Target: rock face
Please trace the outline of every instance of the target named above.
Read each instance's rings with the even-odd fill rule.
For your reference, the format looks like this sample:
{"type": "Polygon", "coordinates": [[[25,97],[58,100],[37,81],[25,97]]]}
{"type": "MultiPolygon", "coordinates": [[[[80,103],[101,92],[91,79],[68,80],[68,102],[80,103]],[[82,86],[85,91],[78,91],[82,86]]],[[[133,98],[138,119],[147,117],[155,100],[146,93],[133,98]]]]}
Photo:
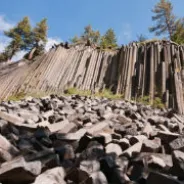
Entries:
{"type": "MultiPolygon", "coordinates": [[[[129,100],[149,96],[150,103],[153,103],[155,98],[158,96],[167,107],[176,109],[180,114],[184,114],[183,84],[184,76],[184,71],[182,66],[184,65],[184,47],[168,41],[151,41],[153,42],[141,43],[132,43],[127,46],[123,46],[121,49],[113,51],[103,51],[87,46],[74,46],[69,49],[60,46],[51,50],[47,53],[38,57],[33,61],[27,62],[21,61],[16,63],[6,64],[0,64],[0,98],[5,99],[10,96],[20,92],[29,93],[45,92],[48,93],[58,93],[70,87],[75,87],[84,90],[98,91],[107,88],[111,89],[114,93],[124,94],[125,99],[129,100]]],[[[133,117],[137,117],[136,113],[133,117]]]]}
{"type": "Polygon", "coordinates": [[[40,99],[32,98],[26,98],[25,100],[14,102],[12,101],[0,103],[0,183],[7,184],[17,184],[21,183],[26,184],[57,184],[55,183],[78,184],[82,183],[91,184],[103,184],[114,183],[118,184],[131,183],[135,183],[139,184],[146,183],[173,183],[179,184],[184,182],[184,163],[183,134],[184,117],[174,113],[170,110],[160,109],[156,109],[132,102],[116,100],[114,101],[103,98],[91,97],[84,97],[76,95],[67,97],[52,95],[40,99]],[[111,112],[111,118],[109,119],[108,113],[111,112]],[[173,126],[178,126],[178,128],[173,129],[173,126]],[[137,119],[132,114],[136,115],[137,119]]]}

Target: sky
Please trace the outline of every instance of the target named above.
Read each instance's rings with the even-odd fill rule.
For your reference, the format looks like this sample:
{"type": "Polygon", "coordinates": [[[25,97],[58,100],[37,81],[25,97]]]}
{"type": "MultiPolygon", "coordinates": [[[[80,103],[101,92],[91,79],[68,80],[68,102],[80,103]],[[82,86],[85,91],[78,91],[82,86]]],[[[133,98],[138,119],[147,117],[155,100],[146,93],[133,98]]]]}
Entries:
{"type": "MultiPolygon", "coordinates": [[[[48,39],[47,50],[53,43],[57,43],[61,41],[66,41],[76,35],[80,35],[83,31],[85,26],[90,24],[95,30],[99,30],[103,35],[108,28],[113,28],[116,34],[117,40],[119,45],[128,43],[131,41],[136,40],[138,35],[142,34],[148,38],[155,38],[154,33],[149,33],[148,28],[154,24],[151,19],[152,14],[151,10],[154,6],[159,0],[28,0],[0,0],[0,52],[6,46],[9,40],[3,36],[3,31],[7,30],[13,26],[25,16],[28,16],[33,26],[43,18],[47,18],[49,27],[48,32],[48,39]]],[[[174,12],[176,16],[180,17],[184,17],[184,13],[183,9],[184,5],[184,0],[171,0],[174,8],[174,12]]],[[[15,60],[19,59],[20,53],[14,59],[15,60]]],[[[25,53],[21,52],[22,56],[25,53]]]]}

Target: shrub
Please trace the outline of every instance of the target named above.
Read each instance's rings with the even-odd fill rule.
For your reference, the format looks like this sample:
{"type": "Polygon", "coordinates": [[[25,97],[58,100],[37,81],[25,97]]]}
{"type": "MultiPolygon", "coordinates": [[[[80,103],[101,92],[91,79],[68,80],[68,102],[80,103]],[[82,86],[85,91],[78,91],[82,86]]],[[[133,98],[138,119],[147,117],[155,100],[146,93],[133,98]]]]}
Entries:
{"type": "MultiPolygon", "coordinates": [[[[108,89],[104,89],[102,92],[95,93],[94,96],[100,97],[104,97],[110,99],[122,99],[123,97],[123,95],[121,94],[113,94],[113,92],[108,89]]],[[[89,90],[80,90],[76,88],[70,88],[66,90],[65,93],[65,94],[72,95],[76,95],[87,96],[91,96],[91,91],[89,90]]]]}
{"type": "Polygon", "coordinates": [[[153,107],[158,108],[164,108],[165,106],[162,101],[161,98],[156,97],[153,102],[153,107]]]}
{"type": "Polygon", "coordinates": [[[149,105],[150,104],[149,101],[149,96],[142,96],[144,97],[139,97],[137,101],[137,102],[141,103],[145,105],[149,105]]]}
{"type": "Polygon", "coordinates": [[[18,101],[24,98],[25,98],[26,94],[24,92],[20,92],[16,94],[8,97],[7,100],[10,101],[18,101]]]}

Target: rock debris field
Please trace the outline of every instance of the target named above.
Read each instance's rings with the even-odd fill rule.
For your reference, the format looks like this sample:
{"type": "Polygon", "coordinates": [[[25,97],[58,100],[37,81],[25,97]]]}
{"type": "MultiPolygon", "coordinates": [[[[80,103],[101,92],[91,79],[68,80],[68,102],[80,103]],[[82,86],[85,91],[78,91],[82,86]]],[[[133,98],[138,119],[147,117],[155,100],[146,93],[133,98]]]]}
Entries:
{"type": "Polygon", "coordinates": [[[184,183],[184,118],[176,114],[173,110],[157,109],[132,102],[93,97],[84,97],[76,95],[72,96],[61,96],[52,95],[42,98],[36,98],[28,97],[23,100],[15,102],[14,101],[2,102],[0,106],[0,183],[5,184],[109,184],[166,184],[180,184],[184,183]]]}

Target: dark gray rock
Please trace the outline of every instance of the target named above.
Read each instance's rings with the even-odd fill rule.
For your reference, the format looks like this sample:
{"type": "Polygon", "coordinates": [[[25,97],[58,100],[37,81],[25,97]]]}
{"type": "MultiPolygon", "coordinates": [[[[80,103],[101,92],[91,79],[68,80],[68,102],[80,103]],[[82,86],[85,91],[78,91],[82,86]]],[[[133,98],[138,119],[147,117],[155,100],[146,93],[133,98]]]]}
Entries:
{"type": "Polygon", "coordinates": [[[91,159],[96,160],[97,158],[97,160],[104,156],[104,148],[101,144],[96,141],[91,141],[88,145],[86,149],[87,150],[85,150],[81,153],[80,158],[83,160],[91,159]]]}
{"type": "Polygon", "coordinates": [[[171,142],[170,141],[170,145],[169,143],[171,149],[174,150],[179,150],[184,151],[184,137],[180,137],[176,139],[171,142]]]}
{"type": "Polygon", "coordinates": [[[148,140],[143,140],[142,149],[141,147],[141,152],[151,152],[156,153],[160,151],[161,147],[161,140],[158,138],[153,139],[155,140],[150,140],[146,139],[148,140]]]}
{"type": "Polygon", "coordinates": [[[181,177],[183,181],[184,179],[184,152],[178,150],[174,150],[176,151],[173,151],[172,156],[173,160],[173,164],[172,173],[173,174],[179,177],[180,179],[181,177]]]}
{"type": "Polygon", "coordinates": [[[108,184],[107,180],[105,176],[102,172],[94,172],[96,173],[92,173],[88,179],[83,183],[85,184],[108,184]]]}
{"type": "Polygon", "coordinates": [[[66,145],[55,148],[55,152],[60,156],[60,159],[61,161],[66,160],[71,160],[75,158],[75,156],[74,151],[72,146],[68,144],[66,144],[66,145]]]}
{"type": "Polygon", "coordinates": [[[151,172],[148,177],[146,183],[149,184],[153,184],[157,183],[158,184],[162,184],[164,183],[167,184],[165,183],[170,184],[182,184],[182,182],[181,182],[175,178],[174,177],[162,174],[161,173],[151,172]]]}
{"type": "Polygon", "coordinates": [[[132,136],[129,141],[130,141],[130,144],[133,145],[139,142],[144,142],[142,141],[149,139],[144,135],[138,135],[136,136],[132,136]]]}
{"type": "Polygon", "coordinates": [[[71,181],[75,183],[80,183],[84,182],[89,178],[89,174],[86,172],[77,168],[72,168],[66,175],[65,180],[67,181],[71,181]]]}
{"type": "Polygon", "coordinates": [[[26,162],[22,156],[11,161],[5,163],[1,165],[0,172],[0,182],[5,183],[29,183],[33,182],[37,175],[38,176],[41,172],[41,163],[40,161],[26,162]]]}
{"type": "Polygon", "coordinates": [[[123,151],[129,148],[130,146],[129,140],[126,138],[121,139],[119,140],[119,144],[121,148],[123,151]]]}

